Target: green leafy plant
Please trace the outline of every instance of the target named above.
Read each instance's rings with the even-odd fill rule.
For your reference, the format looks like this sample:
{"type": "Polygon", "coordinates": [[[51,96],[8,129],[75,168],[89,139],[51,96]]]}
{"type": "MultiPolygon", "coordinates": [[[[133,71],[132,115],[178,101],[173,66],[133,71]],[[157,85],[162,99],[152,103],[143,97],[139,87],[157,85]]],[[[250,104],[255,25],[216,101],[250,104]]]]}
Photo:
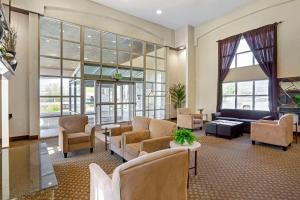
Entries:
{"type": "Polygon", "coordinates": [[[185,129],[179,129],[181,130],[176,130],[174,133],[174,138],[175,142],[181,145],[186,144],[184,143],[188,143],[190,145],[195,141],[197,141],[197,136],[192,133],[192,131],[185,129]]]}
{"type": "Polygon", "coordinates": [[[115,72],[112,76],[112,78],[118,81],[122,79],[122,74],[120,73],[115,72]]]}
{"type": "Polygon", "coordinates": [[[180,83],[176,84],[169,88],[169,92],[171,96],[171,100],[174,105],[175,110],[176,108],[180,108],[185,101],[186,97],[185,88],[185,86],[180,83]]]}
{"type": "Polygon", "coordinates": [[[298,107],[300,107],[300,93],[299,93],[295,95],[294,98],[295,101],[298,107]]]}
{"type": "Polygon", "coordinates": [[[202,114],[202,113],[204,110],[204,108],[201,108],[197,110],[202,114]]]}
{"type": "Polygon", "coordinates": [[[10,28],[6,33],[4,37],[3,46],[5,48],[6,52],[15,52],[16,50],[17,34],[14,28],[10,28]]]}

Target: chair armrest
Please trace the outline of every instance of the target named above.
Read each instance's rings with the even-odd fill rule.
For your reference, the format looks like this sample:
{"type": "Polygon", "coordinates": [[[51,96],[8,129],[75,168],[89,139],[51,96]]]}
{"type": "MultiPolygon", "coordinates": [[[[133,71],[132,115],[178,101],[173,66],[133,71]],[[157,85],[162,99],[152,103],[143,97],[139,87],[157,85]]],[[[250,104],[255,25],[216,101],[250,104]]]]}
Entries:
{"type": "Polygon", "coordinates": [[[132,130],[132,126],[130,125],[128,126],[126,126],[114,128],[111,129],[110,136],[119,136],[123,134],[125,132],[133,131],[132,130]]]}
{"type": "Polygon", "coordinates": [[[221,115],[221,112],[215,112],[217,113],[212,113],[212,119],[213,121],[216,120],[217,117],[221,117],[222,113],[221,115]]]}
{"type": "Polygon", "coordinates": [[[112,185],[112,181],[108,175],[96,164],[95,163],[91,163],[89,166],[90,172],[90,199],[92,200],[109,199],[113,199],[112,185]]]}
{"type": "Polygon", "coordinates": [[[59,127],[59,145],[61,149],[64,153],[67,152],[68,152],[68,135],[67,130],[62,127],[59,127]]]}
{"type": "Polygon", "coordinates": [[[278,124],[278,121],[268,120],[259,120],[254,123],[260,123],[273,124],[278,124]]]}
{"type": "Polygon", "coordinates": [[[127,132],[123,133],[122,137],[123,137],[124,144],[137,143],[150,138],[150,131],[148,130],[143,130],[141,131],[135,131],[127,132]]]}
{"type": "Polygon", "coordinates": [[[160,137],[156,138],[148,139],[141,142],[141,147],[140,151],[144,151],[148,153],[149,153],[161,150],[170,148],[170,141],[174,140],[172,136],[163,136],[165,137],[160,137]]]}
{"type": "Polygon", "coordinates": [[[90,135],[91,143],[91,147],[95,147],[95,126],[90,126],[92,125],[88,124],[85,126],[85,133],[90,135]]]}

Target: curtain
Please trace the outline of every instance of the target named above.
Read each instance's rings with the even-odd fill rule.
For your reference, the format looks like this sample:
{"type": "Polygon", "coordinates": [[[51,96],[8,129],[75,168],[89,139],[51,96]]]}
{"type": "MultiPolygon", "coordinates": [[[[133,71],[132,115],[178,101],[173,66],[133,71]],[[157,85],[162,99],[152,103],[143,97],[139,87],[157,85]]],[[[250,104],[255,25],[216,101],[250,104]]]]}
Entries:
{"type": "Polygon", "coordinates": [[[277,27],[278,23],[268,25],[257,29],[246,32],[243,35],[260,66],[263,71],[269,79],[269,106],[270,110],[273,114],[273,117],[277,118],[278,95],[278,91],[277,68],[277,27]]]}
{"type": "Polygon", "coordinates": [[[222,104],[222,84],[224,80],[230,69],[230,66],[233,60],[240,41],[242,34],[240,34],[225,39],[223,40],[218,41],[218,58],[219,56],[218,63],[218,77],[217,106],[216,110],[219,112],[221,110],[222,104]]]}

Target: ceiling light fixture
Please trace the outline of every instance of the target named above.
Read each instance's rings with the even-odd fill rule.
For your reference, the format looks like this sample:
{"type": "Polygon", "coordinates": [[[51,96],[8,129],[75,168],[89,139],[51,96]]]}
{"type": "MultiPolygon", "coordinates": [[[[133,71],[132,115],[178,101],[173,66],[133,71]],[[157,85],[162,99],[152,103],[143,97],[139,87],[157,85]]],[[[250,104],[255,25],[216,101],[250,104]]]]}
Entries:
{"type": "Polygon", "coordinates": [[[157,11],[156,9],[156,14],[159,15],[163,14],[162,13],[162,10],[158,9],[157,11]]]}
{"type": "Polygon", "coordinates": [[[89,35],[86,37],[90,38],[93,36],[89,35]]]}

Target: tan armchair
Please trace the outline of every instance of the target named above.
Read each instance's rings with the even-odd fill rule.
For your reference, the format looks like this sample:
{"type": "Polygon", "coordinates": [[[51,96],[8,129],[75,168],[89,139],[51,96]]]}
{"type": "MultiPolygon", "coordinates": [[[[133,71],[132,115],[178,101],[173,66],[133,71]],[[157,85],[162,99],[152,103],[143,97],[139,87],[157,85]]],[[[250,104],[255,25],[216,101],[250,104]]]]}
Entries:
{"type": "Polygon", "coordinates": [[[165,150],[159,151],[152,153],[146,154],[121,165],[115,169],[111,178],[95,163],[89,164],[90,174],[90,200],[132,200],[136,199],[151,200],[187,200],[187,192],[188,170],[189,166],[188,159],[188,153],[186,150],[178,149],[167,149],[165,150]]]}
{"type": "Polygon", "coordinates": [[[285,114],[287,115],[284,115],[277,121],[260,120],[256,122],[252,122],[251,125],[251,136],[252,144],[255,144],[255,142],[261,142],[275,145],[282,146],[283,150],[286,151],[288,146],[292,144],[293,138],[293,115],[289,114],[285,114]]]}
{"type": "Polygon", "coordinates": [[[164,120],[151,119],[149,126],[149,130],[143,130],[127,132],[123,134],[123,145],[124,143],[123,152],[124,150],[123,157],[126,160],[130,160],[137,157],[141,151],[149,152],[148,153],[164,149],[169,148],[169,144],[173,138],[172,136],[175,129],[176,131],[176,124],[172,122],[164,120]]]}
{"type": "Polygon", "coordinates": [[[192,114],[189,108],[178,108],[177,111],[177,126],[181,128],[194,129],[200,128],[200,130],[203,126],[203,121],[202,114],[192,114]]]}
{"type": "Polygon", "coordinates": [[[93,148],[95,147],[95,127],[90,126],[88,123],[88,118],[87,116],[79,115],[75,115],[73,116],[64,116],[59,118],[59,145],[64,154],[65,159],[67,157],[67,153],[70,152],[86,148],[90,148],[90,152],[93,152],[93,148]]]}
{"type": "Polygon", "coordinates": [[[116,128],[111,129],[110,138],[110,146],[111,154],[113,154],[115,153],[123,157],[123,147],[122,134],[126,132],[134,131],[138,131],[147,130],[149,129],[150,120],[152,120],[150,118],[142,117],[134,117],[133,122],[132,120],[132,125],[128,126],[124,126],[116,128]]]}

